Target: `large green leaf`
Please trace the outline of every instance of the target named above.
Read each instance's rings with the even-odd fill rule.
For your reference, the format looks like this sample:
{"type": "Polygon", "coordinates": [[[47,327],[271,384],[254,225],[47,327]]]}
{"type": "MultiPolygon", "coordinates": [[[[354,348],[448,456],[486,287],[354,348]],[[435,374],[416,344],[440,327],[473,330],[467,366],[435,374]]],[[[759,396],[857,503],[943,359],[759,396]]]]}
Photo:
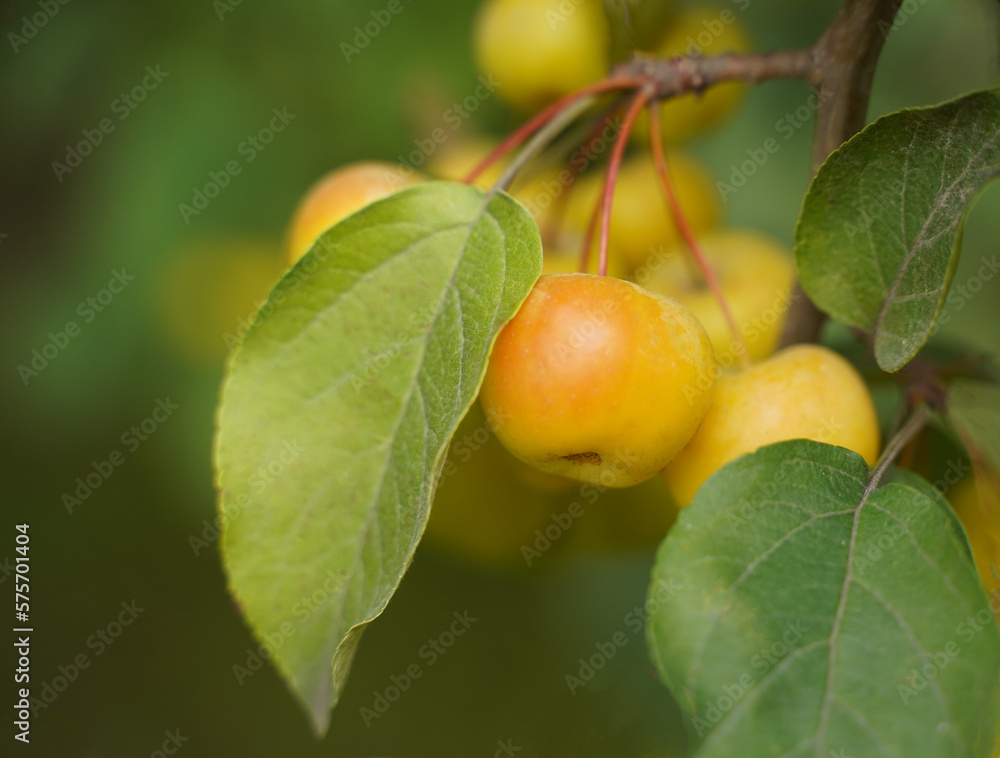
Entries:
{"type": "Polygon", "coordinates": [[[975,459],[980,461],[994,472],[1000,472],[1000,387],[992,383],[970,379],[962,379],[954,382],[950,387],[947,401],[949,416],[959,431],[964,442],[972,449],[975,459]]]}
{"type": "Polygon", "coordinates": [[[995,94],[982,91],[936,107],[899,111],[878,119],[832,154],[818,172],[806,196],[796,230],[795,251],[802,286],[811,299],[834,319],[874,334],[876,359],[883,370],[896,371],[908,362],[929,338],[941,309],[957,263],[965,214],[977,192],[1000,173],[1000,102],[995,94]]]}
{"type": "Polygon", "coordinates": [[[220,509],[227,514],[223,538],[224,562],[242,612],[309,713],[318,733],[324,733],[364,627],[385,608],[411,559],[424,526],[449,439],[478,392],[489,352],[501,325],[515,313],[541,271],[541,247],[537,228],[527,211],[505,194],[488,199],[480,190],[452,183],[430,183],[411,188],[366,208],[332,228],[275,288],[232,360],[219,414],[216,456],[220,509]]]}
{"type": "Polygon", "coordinates": [[[700,758],[720,756],[827,758],[832,756],[921,758],[986,756],[995,735],[997,679],[1000,668],[1000,635],[957,523],[940,494],[916,476],[871,489],[866,462],[846,449],[805,441],[771,445],[726,466],[705,484],[660,547],[650,592],[651,619],[646,634],[658,670],[686,710],[700,758]]]}

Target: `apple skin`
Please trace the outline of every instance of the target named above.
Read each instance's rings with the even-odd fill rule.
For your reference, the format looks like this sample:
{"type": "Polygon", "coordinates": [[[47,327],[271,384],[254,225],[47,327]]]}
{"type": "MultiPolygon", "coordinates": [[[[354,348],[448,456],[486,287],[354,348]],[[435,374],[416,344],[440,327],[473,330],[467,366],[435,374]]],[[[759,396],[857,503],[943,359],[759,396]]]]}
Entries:
{"type": "MultiPolygon", "coordinates": [[[[753,230],[743,229],[714,230],[698,237],[698,245],[716,276],[738,328],[749,358],[756,363],[776,351],[790,301],[794,267],[790,250],[776,240],[753,230]]],[[[685,244],[679,244],[647,269],[649,273],[636,278],[641,285],[675,299],[690,309],[705,327],[711,339],[720,365],[726,369],[739,365],[740,346],[734,340],[717,300],[703,280],[696,280],[692,272],[693,262],[685,244]]]]}
{"type": "Polygon", "coordinates": [[[768,444],[794,439],[808,439],[844,447],[859,453],[871,466],[879,456],[880,428],[871,394],[857,370],[841,356],[820,345],[796,345],[781,350],[768,359],[737,373],[720,375],[714,385],[712,405],[699,428],[687,445],[662,472],[668,488],[680,507],[688,505],[705,480],[728,462],[768,444]]]}
{"type": "Polygon", "coordinates": [[[394,163],[374,161],[364,161],[346,165],[324,175],[306,192],[293,215],[287,237],[286,257],[289,264],[293,264],[309,250],[321,234],[341,220],[373,202],[411,185],[424,181],[424,177],[410,168],[394,163]]]}
{"type": "Polygon", "coordinates": [[[949,499],[954,510],[964,527],[983,586],[990,593],[1000,589],[1000,477],[984,477],[978,481],[971,476],[967,476],[959,482],[949,499]]]}
{"type": "Polygon", "coordinates": [[[658,473],[691,438],[711,404],[711,386],[717,371],[710,340],[696,318],[680,304],[623,280],[586,274],[542,275],[514,318],[501,331],[490,358],[479,398],[500,442],[517,458],[546,472],[608,487],[626,487],[643,481],[658,473]],[[708,391],[691,391],[705,385],[708,391]]]}
{"type": "Polygon", "coordinates": [[[598,0],[573,0],[572,4],[561,0],[486,0],[480,7],[475,23],[473,41],[476,60],[481,74],[495,77],[501,84],[496,91],[499,96],[519,109],[533,111],[604,76],[609,64],[610,33],[602,2],[598,0]]]}

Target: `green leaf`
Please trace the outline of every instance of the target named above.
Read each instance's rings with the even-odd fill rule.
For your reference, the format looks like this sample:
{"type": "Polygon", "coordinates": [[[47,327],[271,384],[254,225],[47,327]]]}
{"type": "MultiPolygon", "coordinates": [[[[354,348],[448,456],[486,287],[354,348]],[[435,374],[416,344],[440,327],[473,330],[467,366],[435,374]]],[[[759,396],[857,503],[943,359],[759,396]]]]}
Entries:
{"type": "Polygon", "coordinates": [[[724,467],[706,483],[660,547],[647,604],[652,611],[646,633],[654,663],[685,709],[700,758],[743,756],[932,758],[986,756],[995,736],[1000,635],[956,521],[939,493],[917,477],[869,489],[866,462],[848,450],[804,440],[767,446],[724,467]]]}
{"type": "Polygon", "coordinates": [[[949,388],[947,404],[949,415],[965,445],[969,448],[975,459],[980,460],[992,471],[1000,473],[1000,387],[988,382],[965,379],[955,381],[949,388]]]}
{"type": "Polygon", "coordinates": [[[275,288],[231,362],[218,419],[216,462],[221,512],[227,513],[222,548],[231,586],[244,615],[309,714],[318,734],[325,732],[364,627],[384,610],[408,565],[422,533],[449,439],[477,395],[491,347],[501,326],[514,314],[541,272],[541,245],[536,225],[525,209],[505,194],[488,199],[479,189],[438,181],[413,187],[368,207],[331,228],[275,288]]]}
{"type": "Polygon", "coordinates": [[[876,359],[885,371],[896,371],[913,358],[932,333],[957,264],[965,215],[977,192],[1000,173],[1000,102],[995,94],[982,91],[936,107],[899,111],[878,119],[830,155],[813,180],[804,202],[796,230],[795,255],[803,288],[817,306],[838,321],[869,331],[874,337],[876,359]]]}

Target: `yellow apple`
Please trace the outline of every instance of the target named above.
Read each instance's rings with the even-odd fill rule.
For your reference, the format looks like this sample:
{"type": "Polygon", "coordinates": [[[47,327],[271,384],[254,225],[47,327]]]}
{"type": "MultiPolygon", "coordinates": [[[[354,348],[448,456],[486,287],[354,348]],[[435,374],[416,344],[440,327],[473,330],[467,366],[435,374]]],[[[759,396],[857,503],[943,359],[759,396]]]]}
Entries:
{"type": "MultiPolygon", "coordinates": [[[[750,49],[749,40],[733,8],[716,7],[712,8],[692,8],[684,12],[669,26],[663,39],[654,52],[659,56],[667,57],[716,55],[726,53],[744,53],[750,49]]],[[[746,85],[738,82],[724,82],[712,86],[702,93],[687,93],[664,101],[660,107],[661,134],[665,143],[672,144],[686,140],[720,125],[732,116],[744,99],[746,85]]],[[[636,131],[636,138],[648,140],[648,122],[644,115],[636,131]]]]}
{"type": "Polygon", "coordinates": [[[366,161],[347,165],[330,172],[317,181],[306,193],[294,213],[287,237],[286,254],[288,263],[293,264],[309,250],[321,234],[341,220],[371,203],[406,187],[423,181],[424,177],[412,169],[399,164],[373,161],[366,161]]]}
{"type": "MultiPolygon", "coordinates": [[[[442,145],[428,161],[426,167],[427,173],[436,178],[451,181],[463,181],[466,176],[497,147],[498,141],[484,137],[474,137],[460,138],[456,137],[442,145]]],[[[506,165],[506,159],[496,162],[476,179],[475,186],[488,190],[500,177],[506,165]]]]}
{"type": "Polygon", "coordinates": [[[475,23],[473,43],[477,63],[482,75],[494,77],[500,83],[496,91],[502,98],[519,108],[531,111],[601,78],[608,70],[610,37],[602,0],[485,0],[480,7],[475,23]]]}
{"type": "Polygon", "coordinates": [[[693,435],[712,400],[708,391],[685,398],[684,387],[706,385],[709,390],[717,370],[708,335],[692,314],[676,302],[620,279],[583,274],[542,276],[512,320],[501,331],[490,357],[480,396],[487,418],[503,420],[494,427],[499,440],[518,458],[546,472],[608,487],[625,487],[646,480],[662,469],[693,435]]]}
{"type": "Polygon", "coordinates": [[[720,375],[713,388],[714,399],[701,425],[685,448],[672,460],[663,473],[667,486],[679,506],[687,506],[704,482],[726,463],[766,445],[785,440],[807,439],[844,447],[859,453],[871,466],[879,455],[880,430],[871,394],[857,370],[841,356],[820,345],[797,345],[783,349],[764,361],[740,372],[720,375]]]}
{"type": "MultiPolygon", "coordinates": [[[[649,265],[682,239],[667,204],[666,195],[652,159],[648,154],[642,153],[623,162],[615,187],[609,231],[609,248],[615,257],[620,257],[623,267],[630,270],[649,265]]],[[[695,158],[679,151],[672,151],[667,157],[673,188],[686,219],[695,233],[704,232],[717,224],[721,215],[718,195],[713,185],[710,172],[695,158]]],[[[604,173],[596,172],[582,177],[570,196],[567,211],[567,227],[582,236],[604,188],[604,173]]],[[[599,224],[594,236],[594,251],[599,237],[599,224]]]]}
{"type": "MultiPolygon", "coordinates": [[[[719,283],[751,360],[760,361],[773,353],[777,346],[789,304],[794,268],[790,251],[778,241],[752,230],[728,229],[712,231],[698,237],[698,244],[719,283]]],[[[680,243],[664,255],[635,272],[635,280],[643,286],[673,298],[687,307],[702,323],[711,338],[719,364],[726,369],[739,365],[739,351],[717,300],[697,270],[686,244],[680,243]]]]}
{"type": "Polygon", "coordinates": [[[968,475],[958,485],[949,499],[966,532],[978,571],[984,586],[991,593],[1000,589],[1000,479],[985,477],[978,481],[968,475]]]}

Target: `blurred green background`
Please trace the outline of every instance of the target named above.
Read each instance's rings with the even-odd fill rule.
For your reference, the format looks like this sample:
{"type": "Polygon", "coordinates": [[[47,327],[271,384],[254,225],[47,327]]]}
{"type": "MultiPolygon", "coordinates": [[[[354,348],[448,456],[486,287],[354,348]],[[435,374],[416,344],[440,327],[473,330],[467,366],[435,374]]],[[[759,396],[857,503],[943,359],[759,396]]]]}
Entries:
{"type": "MultiPolygon", "coordinates": [[[[38,3],[0,1],[0,88],[3,170],[0,185],[0,282],[4,523],[0,527],[0,563],[14,557],[15,523],[31,524],[33,697],[83,653],[90,664],[33,720],[29,755],[150,756],[179,731],[183,756],[494,756],[512,744],[521,756],[678,756],[685,744],[679,711],[647,661],[641,640],[622,621],[644,597],[653,554],[641,552],[563,562],[524,577],[485,573],[422,550],[387,612],[368,632],[326,740],[314,739],[304,716],[269,664],[239,684],[233,670],[257,647],[229,596],[215,541],[196,554],[190,542],[215,515],[210,458],[213,418],[227,342],[282,270],[280,242],[295,203],[313,179],[348,160],[406,155],[438,125],[445,109],[477,87],[469,37],[476,3],[445,0],[403,2],[403,11],[348,63],[339,48],[383,1],[152,4],[69,2],[24,44],[9,43],[38,3]],[[385,715],[366,726],[359,713],[449,625],[453,612],[466,610],[478,620],[385,715]],[[584,689],[571,696],[562,677],[620,629],[630,641],[584,689]],[[234,158],[244,167],[205,209],[185,220],[178,207],[234,158]],[[76,168],[58,178],[51,164],[108,117],[114,127],[76,168]],[[295,117],[250,163],[238,147],[270,121],[275,108],[295,117]],[[63,499],[117,449],[125,460],[69,513],[63,499]],[[148,67],[168,74],[121,120],[119,98],[146,78],[148,67]],[[178,407],[133,447],[121,437],[167,400],[178,407]],[[123,600],[144,610],[107,646],[92,635],[116,622],[123,600]],[[58,343],[36,376],[18,371],[53,340],[58,343]],[[133,280],[104,305],[99,299],[116,271],[133,280]],[[59,336],[71,320],[81,328],[74,337],[59,336]]],[[[927,0],[890,36],[876,80],[870,116],[997,85],[998,26],[993,2],[927,0]]],[[[789,242],[808,177],[809,128],[802,128],[725,204],[728,223],[758,227],[789,242]]],[[[807,102],[804,85],[772,82],[752,91],[746,109],[724,130],[691,146],[722,176],[775,133],[775,121],[807,102]]],[[[809,45],[834,14],[837,3],[817,0],[760,0],[742,15],[760,49],[809,45]]],[[[940,332],[981,351],[1000,351],[1000,280],[992,280],[940,332]]],[[[1000,253],[1000,188],[986,190],[969,218],[957,283],[973,276],[982,257],[1000,253]]],[[[493,97],[459,131],[505,134],[520,120],[493,97]]],[[[3,604],[13,601],[13,583],[7,570],[0,571],[3,604]]],[[[14,686],[6,674],[5,703],[14,703],[14,686]]]]}

